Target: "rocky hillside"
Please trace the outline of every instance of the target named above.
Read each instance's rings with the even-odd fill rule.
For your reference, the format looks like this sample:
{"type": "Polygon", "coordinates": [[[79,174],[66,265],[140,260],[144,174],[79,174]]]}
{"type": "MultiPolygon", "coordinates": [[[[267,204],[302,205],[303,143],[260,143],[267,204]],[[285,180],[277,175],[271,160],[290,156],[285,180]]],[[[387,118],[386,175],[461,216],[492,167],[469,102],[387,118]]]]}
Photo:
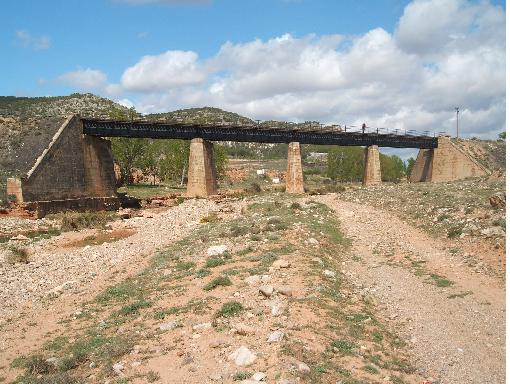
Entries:
{"type": "Polygon", "coordinates": [[[161,120],[170,121],[192,123],[224,123],[247,124],[253,124],[254,122],[250,119],[235,113],[222,110],[223,109],[208,107],[204,107],[200,108],[193,108],[177,110],[172,112],[161,113],[157,113],[145,115],[146,120],[147,119],[161,120]]]}
{"type": "Polygon", "coordinates": [[[486,168],[493,172],[501,170],[505,170],[506,149],[505,140],[487,140],[471,139],[469,140],[454,140],[455,144],[459,146],[466,153],[486,168]]]}
{"type": "Polygon", "coordinates": [[[0,115],[18,117],[22,119],[29,118],[39,119],[44,117],[67,116],[71,114],[78,114],[89,117],[108,118],[112,109],[120,109],[127,112],[127,108],[108,99],[91,94],[83,94],[75,93],[68,96],[46,97],[26,97],[0,96],[0,115]]]}

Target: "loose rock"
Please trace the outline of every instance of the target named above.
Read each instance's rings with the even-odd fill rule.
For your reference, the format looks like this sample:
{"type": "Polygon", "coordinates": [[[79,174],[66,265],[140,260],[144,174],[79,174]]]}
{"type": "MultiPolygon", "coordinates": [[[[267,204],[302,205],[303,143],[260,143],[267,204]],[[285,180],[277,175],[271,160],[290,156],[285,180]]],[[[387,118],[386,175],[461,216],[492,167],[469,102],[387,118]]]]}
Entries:
{"type": "Polygon", "coordinates": [[[257,357],[257,355],[251,351],[245,346],[242,346],[236,350],[228,356],[229,361],[230,360],[234,360],[235,364],[238,366],[248,366],[254,363],[257,357]]]}
{"type": "Polygon", "coordinates": [[[270,285],[264,285],[259,287],[259,292],[263,294],[265,297],[269,297],[273,294],[274,290],[274,288],[270,285]]]}

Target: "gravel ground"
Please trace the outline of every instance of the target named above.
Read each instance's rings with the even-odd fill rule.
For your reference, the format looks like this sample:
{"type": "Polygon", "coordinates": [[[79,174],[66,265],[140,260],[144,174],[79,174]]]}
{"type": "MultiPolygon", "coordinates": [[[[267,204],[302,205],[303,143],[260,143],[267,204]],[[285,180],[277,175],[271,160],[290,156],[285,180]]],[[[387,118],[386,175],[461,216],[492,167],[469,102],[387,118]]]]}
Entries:
{"type": "MultiPolygon", "coordinates": [[[[18,312],[25,306],[36,308],[43,306],[47,300],[60,295],[64,291],[79,293],[84,285],[89,284],[104,277],[107,273],[124,268],[131,263],[138,263],[143,261],[145,257],[151,255],[158,249],[185,235],[198,225],[199,220],[210,212],[218,211],[221,207],[211,200],[188,200],[182,204],[161,212],[144,211],[144,217],[136,217],[111,223],[114,229],[132,229],[136,231],[134,235],[111,243],[77,248],[66,248],[62,246],[74,236],[85,237],[84,233],[68,233],[51,239],[28,243],[25,248],[29,251],[31,261],[27,264],[20,263],[12,264],[5,262],[8,251],[9,243],[0,248],[0,299],[2,303],[0,310],[0,325],[18,312]]],[[[7,227],[16,223],[30,225],[29,221],[2,219],[2,226],[7,227]]],[[[84,232],[89,235],[95,232],[89,230],[84,232]]]]}
{"type": "Polygon", "coordinates": [[[460,256],[448,253],[441,240],[432,238],[384,210],[339,200],[330,195],[317,198],[333,208],[344,225],[343,231],[353,240],[354,261],[347,263],[346,272],[362,291],[368,292],[375,297],[378,306],[397,327],[402,336],[408,343],[421,373],[443,383],[505,383],[505,290],[501,282],[474,272],[464,265],[460,256]],[[441,288],[432,283],[429,276],[433,273],[439,274],[454,282],[453,286],[441,288]],[[421,273],[409,266],[409,260],[419,263],[421,273]],[[468,293],[463,297],[447,297],[458,293],[468,293]]]}

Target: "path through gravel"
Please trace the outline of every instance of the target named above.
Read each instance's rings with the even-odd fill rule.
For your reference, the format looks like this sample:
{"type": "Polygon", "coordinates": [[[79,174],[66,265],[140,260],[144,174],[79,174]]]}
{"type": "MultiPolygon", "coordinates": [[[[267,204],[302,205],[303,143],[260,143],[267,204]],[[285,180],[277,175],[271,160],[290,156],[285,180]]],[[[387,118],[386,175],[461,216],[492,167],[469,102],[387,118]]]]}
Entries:
{"type": "Polygon", "coordinates": [[[383,210],[338,200],[333,194],[317,198],[336,211],[347,236],[353,240],[353,261],[346,264],[346,272],[361,290],[369,291],[375,298],[379,308],[395,326],[409,345],[419,371],[426,377],[430,377],[442,383],[492,383],[505,383],[505,291],[500,282],[475,273],[463,264],[460,256],[450,254],[439,238],[435,239],[407,224],[395,216],[383,210]],[[437,287],[428,277],[432,273],[444,276],[455,283],[449,287],[437,287]],[[416,261],[425,274],[416,275],[416,270],[409,266],[410,261],[416,261]],[[462,297],[448,297],[460,293],[469,293],[462,297]]]}

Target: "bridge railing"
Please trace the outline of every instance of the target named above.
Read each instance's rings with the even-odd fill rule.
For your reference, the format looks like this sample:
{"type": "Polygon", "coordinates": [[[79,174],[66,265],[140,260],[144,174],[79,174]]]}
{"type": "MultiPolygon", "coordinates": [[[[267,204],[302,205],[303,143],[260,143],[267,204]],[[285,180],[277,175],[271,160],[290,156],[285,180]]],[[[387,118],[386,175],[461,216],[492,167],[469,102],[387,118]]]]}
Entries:
{"type": "Polygon", "coordinates": [[[135,119],[130,121],[137,124],[139,124],[187,126],[189,127],[196,126],[215,128],[222,127],[226,128],[247,129],[256,129],[264,131],[272,130],[279,131],[314,132],[312,133],[337,133],[335,134],[348,133],[369,134],[393,136],[432,137],[436,137],[446,133],[442,132],[437,133],[429,131],[418,131],[413,129],[380,127],[358,125],[332,124],[328,125],[317,122],[308,122],[300,123],[286,122],[266,121],[256,120],[256,123],[249,124],[240,122],[234,123],[221,121],[204,123],[200,122],[186,121],[181,119],[169,120],[160,119],[156,120],[135,119]]]}

